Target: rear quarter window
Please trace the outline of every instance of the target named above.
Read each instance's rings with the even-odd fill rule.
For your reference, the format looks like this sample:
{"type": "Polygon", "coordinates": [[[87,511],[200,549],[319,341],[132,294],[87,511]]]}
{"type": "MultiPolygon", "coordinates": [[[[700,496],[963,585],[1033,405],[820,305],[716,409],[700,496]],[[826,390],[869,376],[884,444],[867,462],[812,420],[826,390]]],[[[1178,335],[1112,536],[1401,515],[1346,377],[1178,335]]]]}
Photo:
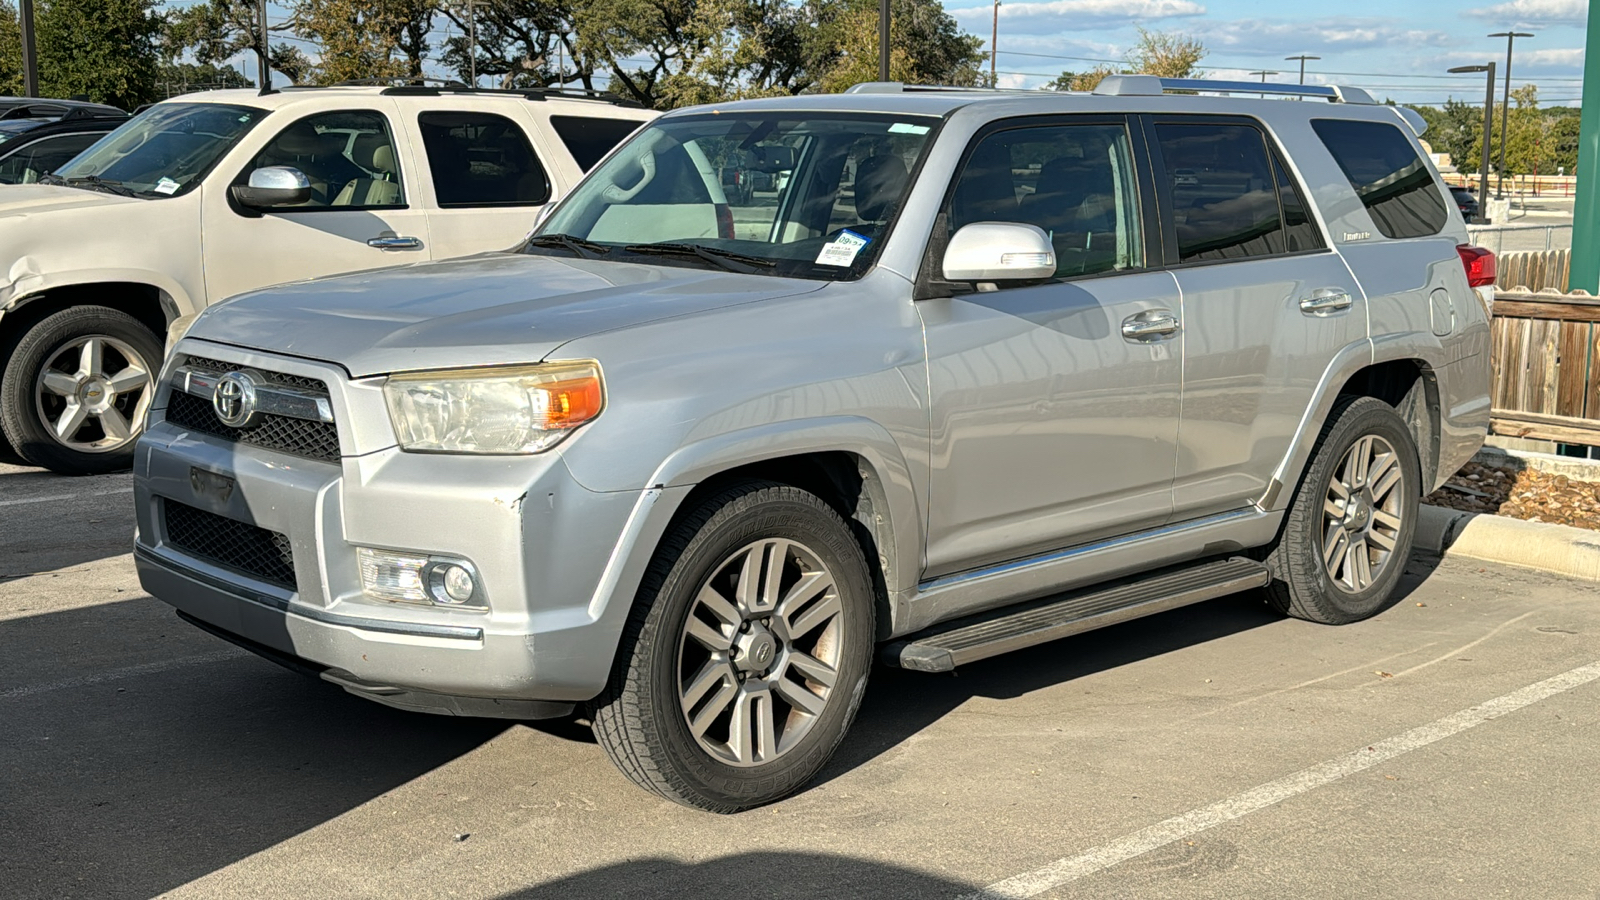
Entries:
{"type": "Polygon", "coordinates": [[[567,148],[582,171],[587,172],[596,164],[614,147],[644,123],[634,120],[555,115],[550,117],[551,125],[567,148]]]}
{"type": "Polygon", "coordinates": [[[1440,232],[1448,220],[1447,207],[1432,173],[1397,126],[1378,122],[1323,119],[1312,121],[1312,126],[1347,178],[1383,236],[1394,239],[1430,236],[1440,232]]]}

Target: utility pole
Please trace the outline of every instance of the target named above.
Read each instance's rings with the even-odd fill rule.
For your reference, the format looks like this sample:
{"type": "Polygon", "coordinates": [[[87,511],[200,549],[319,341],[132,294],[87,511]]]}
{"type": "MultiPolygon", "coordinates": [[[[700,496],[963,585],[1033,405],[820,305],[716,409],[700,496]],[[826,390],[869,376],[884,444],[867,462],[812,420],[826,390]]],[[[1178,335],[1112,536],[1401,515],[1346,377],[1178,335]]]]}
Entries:
{"type": "Polygon", "coordinates": [[[477,88],[476,64],[475,9],[474,0],[467,0],[469,49],[469,73],[472,87],[477,88]]]}
{"type": "Polygon", "coordinates": [[[1493,104],[1493,95],[1495,84],[1495,62],[1491,61],[1483,65],[1474,65],[1454,67],[1448,70],[1451,73],[1460,74],[1486,72],[1486,93],[1481,153],[1479,198],[1481,216],[1484,211],[1484,204],[1487,199],[1488,175],[1492,138],[1493,104]]]}
{"type": "Polygon", "coordinates": [[[1280,74],[1279,72],[1268,70],[1259,70],[1248,73],[1252,75],[1259,75],[1262,83],[1266,83],[1267,76],[1272,75],[1280,74]]]}
{"type": "Polygon", "coordinates": [[[1504,97],[1502,103],[1502,125],[1500,139],[1499,165],[1497,176],[1497,199],[1504,199],[1505,154],[1509,136],[1508,129],[1509,95],[1511,79],[1511,66],[1514,41],[1517,37],[1533,37],[1535,34],[1509,31],[1487,35],[1490,37],[1507,37],[1506,69],[1504,75],[1504,97]]]}
{"type": "Polygon", "coordinates": [[[1600,15],[1589,15],[1587,25],[1587,43],[1584,63],[1583,96],[1585,101],[1581,107],[1578,163],[1575,171],[1576,181],[1573,246],[1568,289],[1600,293],[1600,253],[1595,250],[1600,244],[1600,15]]]}
{"type": "Polygon", "coordinates": [[[880,0],[879,45],[879,81],[890,81],[890,0],[880,0]]]}
{"type": "Polygon", "coordinates": [[[991,87],[997,87],[996,60],[997,54],[998,20],[998,11],[1001,5],[1000,0],[994,0],[990,56],[991,70],[991,87]]]}
{"type": "Polygon", "coordinates": [[[35,97],[39,96],[37,62],[35,46],[33,0],[19,0],[19,17],[24,88],[24,97],[35,97]]]}
{"type": "Polygon", "coordinates": [[[1305,85],[1305,64],[1307,60],[1321,60],[1320,56],[1302,54],[1301,55],[1285,57],[1285,61],[1299,61],[1299,84],[1305,85]]]}
{"type": "Polygon", "coordinates": [[[267,0],[257,0],[258,10],[258,26],[260,43],[258,49],[258,85],[260,95],[272,93],[269,56],[267,0]]]}

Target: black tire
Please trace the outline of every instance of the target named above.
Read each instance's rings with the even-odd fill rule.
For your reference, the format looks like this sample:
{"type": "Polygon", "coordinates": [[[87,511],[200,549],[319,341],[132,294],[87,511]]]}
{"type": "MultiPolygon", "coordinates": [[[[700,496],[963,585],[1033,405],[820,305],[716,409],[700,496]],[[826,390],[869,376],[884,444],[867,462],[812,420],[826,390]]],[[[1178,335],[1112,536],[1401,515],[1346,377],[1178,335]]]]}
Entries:
{"type": "MultiPolygon", "coordinates": [[[[776,801],[796,791],[814,777],[839,746],[857,712],[870,668],[875,637],[872,581],[864,555],[843,518],[819,498],[798,488],[769,482],[745,482],[722,490],[689,511],[669,530],[646,573],[624,633],[607,690],[593,702],[594,733],[613,763],[638,785],[687,806],[720,813],[737,812],[776,801]],[[832,577],[840,609],[817,631],[826,634],[839,623],[830,652],[836,675],[820,711],[807,719],[793,706],[784,719],[785,735],[797,720],[809,722],[790,746],[768,761],[733,765],[704,746],[692,731],[681,693],[689,654],[699,647],[684,636],[692,615],[700,615],[700,590],[728,571],[744,549],[764,540],[792,540],[811,552],[832,577]]],[[[728,715],[740,704],[745,680],[728,664],[738,679],[728,715]]],[[[774,691],[765,702],[769,711],[782,707],[782,691],[774,691]]],[[[702,708],[710,708],[721,695],[721,681],[702,708]]],[[[780,659],[788,660],[789,643],[784,639],[780,659]]]]}
{"type": "MultiPolygon", "coordinates": [[[[1393,593],[1411,552],[1423,484],[1415,440],[1405,420],[1389,404],[1371,397],[1341,397],[1328,418],[1288,512],[1277,542],[1266,559],[1274,578],[1266,589],[1269,603],[1279,611],[1295,617],[1324,624],[1348,624],[1377,614],[1393,602],[1393,593]],[[1371,510],[1370,485],[1355,492],[1358,502],[1337,500],[1333,483],[1357,443],[1373,437],[1372,447],[1389,446],[1402,480],[1384,494],[1378,513],[1399,516],[1398,528],[1389,525],[1371,510]],[[1363,586],[1356,557],[1365,558],[1370,580],[1363,586]],[[1349,510],[1339,520],[1324,502],[1349,510]],[[1339,552],[1338,536],[1342,528],[1347,552],[1339,552]],[[1380,542],[1393,542],[1393,547],[1383,552],[1380,542]],[[1383,557],[1375,570],[1371,568],[1374,556],[1383,557]],[[1335,558],[1331,569],[1324,558],[1335,558]]],[[[1387,470],[1372,482],[1383,482],[1387,470]]]]}
{"type": "Polygon", "coordinates": [[[107,307],[77,306],[49,315],[27,331],[11,353],[0,380],[0,430],[15,452],[28,462],[67,475],[99,474],[129,469],[133,459],[135,439],[142,424],[142,410],[153,396],[163,352],[161,339],[131,315],[107,307]],[[79,433],[84,439],[71,446],[57,438],[45,417],[52,412],[40,406],[58,401],[53,396],[40,401],[35,395],[43,368],[75,343],[93,338],[102,338],[108,348],[107,367],[123,371],[133,356],[149,376],[144,386],[119,397],[114,405],[130,436],[124,439],[100,430],[102,448],[93,448],[101,419],[92,417],[79,433]]]}

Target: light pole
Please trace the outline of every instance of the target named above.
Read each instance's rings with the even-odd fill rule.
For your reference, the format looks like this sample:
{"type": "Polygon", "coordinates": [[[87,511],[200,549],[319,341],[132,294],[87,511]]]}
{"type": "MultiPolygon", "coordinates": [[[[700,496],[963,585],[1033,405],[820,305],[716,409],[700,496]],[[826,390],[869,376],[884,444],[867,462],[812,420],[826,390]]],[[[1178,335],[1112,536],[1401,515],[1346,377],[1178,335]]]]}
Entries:
{"type": "Polygon", "coordinates": [[[1497,175],[1497,199],[1503,199],[1504,193],[1505,154],[1509,136],[1508,127],[1509,96],[1511,77],[1511,65],[1514,40],[1519,37],[1534,37],[1532,33],[1509,31],[1487,35],[1490,37],[1507,37],[1506,69],[1504,75],[1504,97],[1502,101],[1502,125],[1500,141],[1499,165],[1497,175]]]}
{"type": "Polygon", "coordinates": [[[1299,61],[1300,66],[1299,71],[1299,84],[1305,85],[1305,64],[1307,60],[1321,60],[1320,56],[1300,54],[1302,55],[1285,57],[1285,61],[1299,61]]]}
{"type": "Polygon", "coordinates": [[[1461,74],[1486,72],[1486,94],[1481,154],[1479,198],[1480,204],[1480,216],[1487,200],[1488,171],[1492,136],[1492,111],[1496,64],[1492,61],[1482,65],[1472,65],[1449,68],[1450,73],[1461,74]]]}
{"type": "Polygon", "coordinates": [[[890,80],[890,0],[880,0],[879,45],[879,80],[886,82],[890,80]]]}
{"type": "Polygon", "coordinates": [[[990,56],[991,68],[990,87],[997,87],[996,60],[997,56],[998,12],[1000,5],[1000,0],[994,0],[993,7],[993,12],[990,56]]]}
{"type": "Polygon", "coordinates": [[[34,22],[34,11],[33,0],[19,0],[19,19],[24,88],[24,96],[32,98],[39,96],[37,60],[35,49],[34,22]]]}
{"type": "Polygon", "coordinates": [[[257,0],[258,25],[260,45],[258,49],[258,70],[259,92],[263,96],[272,93],[271,82],[269,52],[269,39],[267,5],[267,0],[257,0]]]}

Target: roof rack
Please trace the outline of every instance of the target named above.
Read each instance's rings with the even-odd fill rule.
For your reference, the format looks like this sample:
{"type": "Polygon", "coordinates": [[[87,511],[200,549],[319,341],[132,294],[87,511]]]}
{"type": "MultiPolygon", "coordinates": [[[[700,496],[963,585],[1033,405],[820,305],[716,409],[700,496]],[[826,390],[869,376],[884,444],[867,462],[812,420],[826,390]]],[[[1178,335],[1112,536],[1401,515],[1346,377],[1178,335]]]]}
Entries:
{"type": "Polygon", "coordinates": [[[0,112],[0,120],[31,118],[46,118],[58,121],[66,121],[90,118],[125,117],[126,113],[108,106],[74,105],[43,101],[15,106],[0,112]]]}
{"type": "Polygon", "coordinates": [[[1298,85],[1275,83],[1179,78],[1168,78],[1139,74],[1107,75],[1091,93],[1103,96],[1157,96],[1169,92],[1269,95],[1279,96],[1312,97],[1340,103],[1376,105],[1377,101],[1366,91],[1360,88],[1334,85],[1298,85]]]}
{"type": "Polygon", "coordinates": [[[1036,93],[1020,89],[965,86],[908,84],[900,82],[887,81],[883,82],[865,82],[856,84],[846,89],[843,93],[850,94],[916,93],[927,92],[964,92],[1002,94],[1017,93],[1036,93]]]}
{"type": "Polygon", "coordinates": [[[398,77],[348,80],[329,85],[296,85],[283,90],[314,90],[329,87],[375,86],[384,88],[380,93],[387,96],[439,96],[443,94],[466,94],[515,96],[532,101],[543,101],[551,98],[591,100],[629,108],[643,108],[643,104],[610,92],[572,87],[491,88],[475,87],[450,79],[398,77]]]}

